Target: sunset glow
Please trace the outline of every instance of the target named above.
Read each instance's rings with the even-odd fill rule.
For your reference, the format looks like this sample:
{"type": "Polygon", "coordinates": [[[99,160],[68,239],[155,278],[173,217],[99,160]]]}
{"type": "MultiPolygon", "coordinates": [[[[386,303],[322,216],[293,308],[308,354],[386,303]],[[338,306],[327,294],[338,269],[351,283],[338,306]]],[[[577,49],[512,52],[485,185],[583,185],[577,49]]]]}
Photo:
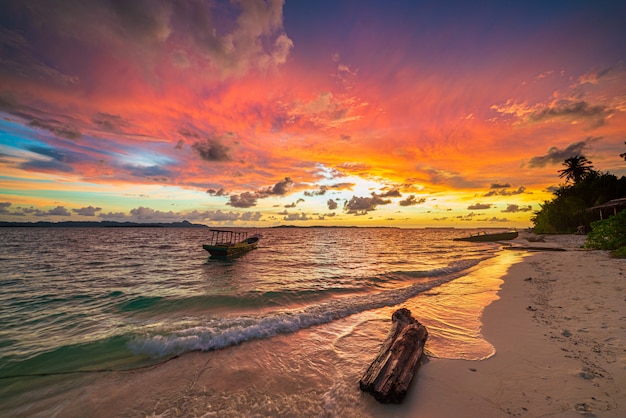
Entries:
{"type": "Polygon", "coordinates": [[[421,227],[524,227],[561,180],[557,172],[565,158],[584,153],[597,170],[625,176],[626,164],[619,154],[626,152],[626,5],[623,1],[511,2],[332,1],[248,0],[234,1],[23,1],[0,1],[0,221],[110,220],[148,222],[187,221],[219,226],[334,225],[421,227]]]}

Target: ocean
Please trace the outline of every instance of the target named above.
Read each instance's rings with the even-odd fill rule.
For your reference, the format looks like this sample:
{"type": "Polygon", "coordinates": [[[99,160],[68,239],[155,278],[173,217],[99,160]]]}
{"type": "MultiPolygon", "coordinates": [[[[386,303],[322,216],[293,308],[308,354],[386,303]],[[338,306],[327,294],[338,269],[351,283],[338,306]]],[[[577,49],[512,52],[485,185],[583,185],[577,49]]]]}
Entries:
{"type": "Polygon", "coordinates": [[[341,228],[263,228],[248,231],[263,233],[258,248],[230,260],[211,259],[201,245],[208,241],[209,230],[198,228],[0,228],[0,416],[15,416],[119,416],[375,416],[375,408],[358,387],[358,380],[375,356],[389,328],[392,312],[404,306],[430,330],[425,352],[429,358],[480,360],[493,355],[496,349],[480,334],[480,317],[484,308],[495,299],[507,268],[518,259],[514,253],[501,251],[499,243],[473,244],[451,240],[469,232],[457,229],[341,228]],[[198,390],[181,392],[184,385],[198,390]]]}

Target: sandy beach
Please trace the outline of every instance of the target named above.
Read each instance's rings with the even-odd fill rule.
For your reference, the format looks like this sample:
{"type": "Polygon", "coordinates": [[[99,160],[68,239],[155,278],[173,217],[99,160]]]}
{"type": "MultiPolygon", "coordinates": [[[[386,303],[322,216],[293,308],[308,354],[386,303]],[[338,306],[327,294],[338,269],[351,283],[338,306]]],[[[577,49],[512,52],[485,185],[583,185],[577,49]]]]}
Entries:
{"type": "MultiPolygon", "coordinates": [[[[607,252],[580,250],[584,237],[571,235],[547,236],[544,243],[531,243],[526,245],[568,248],[566,252],[538,251],[528,253],[523,262],[513,265],[506,276],[497,300],[486,308],[483,318],[483,336],[496,347],[496,354],[487,360],[472,362],[434,359],[420,369],[418,378],[407,400],[414,417],[501,417],[510,416],[533,417],[626,417],[626,260],[610,258],[607,252]]],[[[514,245],[524,246],[523,240],[517,239],[514,245]]]]}

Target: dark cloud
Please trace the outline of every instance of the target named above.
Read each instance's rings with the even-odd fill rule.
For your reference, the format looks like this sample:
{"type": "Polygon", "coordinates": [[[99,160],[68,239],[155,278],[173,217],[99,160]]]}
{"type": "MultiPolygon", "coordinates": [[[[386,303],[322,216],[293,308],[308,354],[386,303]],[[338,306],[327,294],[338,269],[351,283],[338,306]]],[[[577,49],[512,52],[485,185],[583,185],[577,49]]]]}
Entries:
{"type": "Polygon", "coordinates": [[[241,215],[240,220],[243,221],[258,221],[262,218],[262,214],[259,212],[246,212],[241,215]]]}
{"type": "Polygon", "coordinates": [[[613,111],[605,106],[597,105],[594,106],[584,101],[573,102],[571,101],[561,101],[555,105],[532,112],[528,117],[529,122],[541,122],[554,119],[581,120],[586,120],[594,127],[598,127],[604,124],[606,119],[612,115],[613,111]]]}
{"type": "Polygon", "coordinates": [[[591,72],[580,77],[581,86],[588,83],[592,85],[602,82],[618,81],[623,74],[625,68],[623,63],[618,64],[618,65],[599,70],[600,71],[591,72]]]}
{"type": "Polygon", "coordinates": [[[9,113],[13,113],[19,106],[17,101],[11,93],[7,92],[0,92],[0,110],[9,113]]]}
{"type": "Polygon", "coordinates": [[[39,217],[48,216],[71,216],[71,214],[65,207],[61,206],[57,206],[57,207],[48,211],[45,211],[35,210],[34,215],[39,217]]]}
{"type": "Polygon", "coordinates": [[[180,150],[184,149],[183,148],[184,142],[185,144],[184,139],[183,141],[182,139],[178,141],[175,147],[175,149],[180,150]]]}
{"type": "Polygon", "coordinates": [[[551,147],[546,155],[532,157],[527,165],[531,168],[544,167],[548,164],[561,164],[565,159],[570,158],[576,155],[581,155],[590,142],[594,142],[601,139],[601,137],[588,137],[587,139],[571,144],[563,150],[556,147],[551,147]]]}
{"type": "Polygon", "coordinates": [[[506,209],[502,210],[502,212],[508,213],[527,212],[532,211],[532,205],[522,206],[521,206],[514,204],[509,204],[506,209]]]}
{"type": "Polygon", "coordinates": [[[466,208],[469,210],[479,210],[490,209],[492,205],[490,204],[484,204],[476,203],[478,204],[471,205],[466,208]]]}
{"type": "Polygon", "coordinates": [[[459,215],[454,218],[457,219],[461,221],[469,221],[473,220],[473,218],[479,215],[481,215],[473,212],[468,213],[470,214],[463,215],[459,215]]]}
{"type": "Polygon", "coordinates": [[[306,221],[311,219],[308,215],[303,212],[299,212],[301,213],[284,213],[284,215],[283,220],[290,221],[306,221]]]}
{"type": "Polygon", "coordinates": [[[0,5],[8,21],[16,23],[7,26],[12,28],[20,25],[13,33],[22,33],[26,38],[21,43],[20,55],[15,57],[14,61],[33,60],[34,53],[40,51],[34,41],[41,41],[45,40],[71,42],[78,44],[95,46],[99,43],[109,41],[114,37],[121,41],[131,42],[136,46],[143,44],[147,45],[164,41],[170,33],[169,18],[171,14],[171,3],[163,1],[135,0],[130,2],[121,0],[51,0],[47,1],[27,0],[16,2],[3,0],[0,5]]]}
{"type": "Polygon", "coordinates": [[[379,195],[381,197],[402,197],[401,193],[396,189],[391,189],[379,195]]]}
{"type": "Polygon", "coordinates": [[[485,197],[498,196],[509,196],[521,194],[526,193],[526,188],[523,186],[519,186],[518,189],[512,190],[505,190],[507,189],[500,190],[493,190],[484,194],[485,197]]]}
{"type": "Polygon", "coordinates": [[[185,128],[181,128],[178,132],[183,136],[190,138],[200,139],[200,135],[185,128]]]}
{"type": "Polygon", "coordinates": [[[260,220],[262,216],[260,212],[232,212],[234,211],[224,212],[220,210],[208,211],[201,212],[193,211],[195,212],[179,215],[183,218],[193,220],[216,222],[224,222],[247,221],[256,221],[260,220]]]}
{"type": "Polygon", "coordinates": [[[410,195],[405,199],[401,200],[399,203],[400,206],[413,206],[419,204],[425,203],[426,202],[426,198],[421,198],[417,199],[414,195],[410,195]]]}
{"type": "Polygon", "coordinates": [[[73,167],[69,165],[62,161],[54,160],[32,160],[20,164],[20,168],[27,171],[48,172],[59,172],[70,173],[74,171],[73,167]]]}
{"type": "Polygon", "coordinates": [[[82,138],[82,133],[76,128],[62,123],[58,121],[47,121],[35,119],[29,122],[29,126],[46,130],[52,133],[57,136],[62,137],[73,140],[77,140],[82,138]]]}
{"type": "Polygon", "coordinates": [[[489,187],[492,189],[503,189],[510,188],[511,186],[511,185],[507,183],[505,184],[494,183],[489,187]]]}
{"type": "MultiPolygon", "coordinates": [[[[35,41],[48,41],[47,37],[39,38],[36,33],[43,27],[47,27],[47,20],[39,21],[37,17],[29,16],[33,10],[43,3],[54,3],[52,2],[34,2],[35,4],[26,5],[27,1],[19,2],[2,0],[0,6],[1,13],[0,18],[0,71],[22,78],[29,78],[39,81],[47,81],[65,87],[69,87],[79,81],[78,77],[62,73],[54,65],[50,65],[50,54],[43,60],[44,51],[34,45],[35,41]]],[[[45,20],[49,16],[44,16],[45,20]]]]}
{"type": "Polygon", "coordinates": [[[615,67],[609,67],[607,68],[606,68],[597,72],[596,75],[596,76],[598,80],[602,78],[604,78],[611,74],[615,72],[615,67]]]}
{"type": "MultiPolygon", "coordinates": [[[[289,177],[285,177],[285,179],[268,188],[254,192],[244,192],[238,195],[231,195],[227,204],[231,206],[244,208],[256,206],[258,199],[266,198],[275,195],[281,196],[286,194],[290,191],[292,186],[294,183],[289,177]]],[[[304,200],[300,199],[298,202],[304,200]]]]}
{"type": "Polygon", "coordinates": [[[225,196],[226,194],[224,188],[220,188],[220,189],[216,191],[217,190],[211,189],[207,190],[207,193],[211,195],[220,196],[225,196]]]}
{"type": "Polygon", "coordinates": [[[158,2],[151,0],[135,0],[131,1],[119,0],[109,0],[110,8],[119,23],[119,29],[122,35],[129,35],[135,38],[139,37],[141,41],[149,43],[164,41],[170,33],[169,18],[171,13],[167,2],[158,2]]]}
{"type": "Polygon", "coordinates": [[[264,70],[284,63],[294,43],[281,31],[283,1],[261,2],[239,2],[237,8],[226,11],[207,7],[206,3],[188,1],[186,2],[175,2],[172,23],[173,28],[185,27],[185,38],[190,41],[187,47],[202,54],[212,66],[208,67],[217,71],[217,76],[221,78],[240,75],[255,67],[264,70]],[[233,30],[223,30],[229,27],[233,30]]]}
{"type": "Polygon", "coordinates": [[[95,216],[97,212],[101,211],[103,209],[99,207],[87,206],[89,207],[85,207],[78,209],[72,209],[73,212],[79,215],[84,216],[95,216]]]}
{"type": "Polygon", "coordinates": [[[283,207],[288,208],[294,208],[298,205],[297,204],[304,202],[305,200],[301,198],[300,198],[296,200],[298,201],[286,205],[283,207]]]}
{"type": "Polygon", "coordinates": [[[510,220],[506,218],[502,218],[492,217],[493,218],[488,218],[478,219],[477,221],[483,222],[500,223],[510,222],[510,220]]]}
{"type": "Polygon", "coordinates": [[[266,188],[268,189],[263,189],[256,192],[258,198],[263,198],[268,197],[272,195],[284,195],[288,193],[291,189],[294,184],[290,177],[286,177],[277,183],[273,186],[266,188]]]}
{"type": "Polygon", "coordinates": [[[0,214],[8,214],[9,212],[9,207],[13,204],[10,202],[0,202],[0,214]]]}
{"type": "Polygon", "coordinates": [[[375,210],[378,205],[383,205],[390,204],[392,201],[383,199],[379,196],[372,192],[372,197],[360,197],[354,196],[348,201],[344,205],[344,209],[350,214],[360,215],[364,215],[370,211],[375,210]]]}
{"type": "Polygon", "coordinates": [[[100,218],[106,220],[118,221],[125,220],[127,217],[126,213],[120,212],[112,213],[114,212],[109,212],[107,213],[101,213],[97,216],[100,218]]]}
{"type": "Polygon", "coordinates": [[[204,219],[212,220],[210,221],[218,222],[235,221],[240,219],[241,214],[237,212],[225,212],[218,210],[214,212],[204,212],[204,219]]]}
{"type": "Polygon", "coordinates": [[[220,141],[215,139],[206,139],[201,141],[196,142],[192,145],[192,149],[196,151],[202,159],[209,161],[222,162],[231,161],[230,153],[230,149],[220,141]]]}
{"type": "Polygon", "coordinates": [[[172,177],[172,173],[167,169],[159,166],[154,165],[152,166],[124,166],[123,169],[127,171],[132,176],[151,180],[161,182],[166,182],[172,177]]]}
{"type": "Polygon", "coordinates": [[[98,214],[99,218],[107,220],[143,222],[180,222],[186,220],[196,222],[224,222],[247,221],[256,221],[260,220],[262,216],[260,212],[224,212],[220,210],[212,211],[199,211],[195,210],[191,212],[175,212],[171,211],[165,212],[145,207],[140,207],[132,209],[128,215],[121,212],[113,213],[112,212],[98,214]]]}
{"type": "Polygon", "coordinates": [[[335,200],[331,199],[330,198],[327,202],[328,208],[329,210],[333,210],[337,209],[338,205],[338,204],[335,200]]]}
{"type": "Polygon", "coordinates": [[[325,195],[328,190],[328,186],[322,185],[319,189],[318,191],[306,191],[303,193],[307,196],[316,196],[325,195]]]}
{"type": "Polygon", "coordinates": [[[48,147],[36,145],[32,145],[25,148],[29,151],[43,156],[48,157],[53,160],[64,163],[71,163],[79,161],[80,157],[68,151],[61,151],[48,147]]]}
{"type": "Polygon", "coordinates": [[[272,188],[268,189],[267,193],[275,195],[284,195],[289,192],[294,183],[289,177],[286,177],[285,179],[275,184],[272,188]]]}
{"type": "Polygon", "coordinates": [[[141,222],[141,221],[160,222],[166,222],[177,221],[180,219],[178,215],[172,211],[164,212],[150,208],[146,207],[138,207],[130,211],[130,217],[134,220],[141,222]]]}
{"type": "Polygon", "coordinates": [[[19,0],[0,0],[0,72],[49,86],[91,90],[100,89],[125,94],[126,83],[121,83],[107,72],[101,71],[103,61],[112,56],[118,70],[116,74],[127,78],[146,77],[158,88],[161,68],[169,64],[188,72],[193,71],[210,80],[222,80],[243,75],[252,70],[268,71],[285,63],[294,44],[283,30],[283,1],[239,1],[235,2],[150,0],[19,0]]]}
{"type": "Polygon", "coordinates": [[[228,205],[235,207],[243,208],[247,208],[255,206],[257,202],[258,196],[254,193],[244,192],[238,195],[230,195],[228,205]]]}
{"type": "Polygon", "coordinates": [[[469,188],[479,187],[482,185],[476,181],[470,180],[463,177],[457,172],[449,172],[444,170],[434,169],[425,170],[429,177],[430,182],[434,184],[444,184],[452,186],[454,188],[462,189],[469,188]]]}
{"type": "MultiPolygon", "coordinates": [[[[75,127],[71,123],[67,123],[57,119],[57,115],[51,116],[50,112],[44,111],[38,108],[24,104],[16,99],[14,92],[6,91],[0,93],[0,110],[25,120],[27,125],[33,128],[47,131],[60,138],[64,138],[74,140],[82,139],[82,133],[75,127]]],[[[0,51],[0,62],[2,61],[1,49],[0,51]]],[[[3,35],[0,27],[0,38],[3,35]]]]}
{"type": "Polygon", "coordinates": [[[111,132],[116,133],[122,132],[126,128],[130,127],[130,123],[122,118],[120,115],[114,115],[106,113],[98,113],[92,118],[92,122],[100,129],[111,132]]]}

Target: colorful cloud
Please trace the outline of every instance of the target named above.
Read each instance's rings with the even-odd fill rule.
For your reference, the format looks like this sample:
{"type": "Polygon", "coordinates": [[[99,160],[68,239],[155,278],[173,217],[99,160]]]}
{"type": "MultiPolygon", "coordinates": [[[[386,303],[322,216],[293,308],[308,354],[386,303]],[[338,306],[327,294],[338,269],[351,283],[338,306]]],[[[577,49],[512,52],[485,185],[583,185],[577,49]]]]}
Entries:
{"type": "Polygon", "coordinates": [[[265,226],[293,222],[301,224],[429,226],[528,226],[531,215],[559,182],[557,171],[565,158],[584,153],[597,169],[619,175],[626,174],[621,154],[626,136],[626,52],[623,2],[525,2],[521,4],[411,1],[303,2],[277,0],[252,0],[228,2],[151,0],[124,2],[109,0],[0,1],[0,205],[0,220],[134,220],[143,222],[185,220],[222,225],[265,226]]]}

